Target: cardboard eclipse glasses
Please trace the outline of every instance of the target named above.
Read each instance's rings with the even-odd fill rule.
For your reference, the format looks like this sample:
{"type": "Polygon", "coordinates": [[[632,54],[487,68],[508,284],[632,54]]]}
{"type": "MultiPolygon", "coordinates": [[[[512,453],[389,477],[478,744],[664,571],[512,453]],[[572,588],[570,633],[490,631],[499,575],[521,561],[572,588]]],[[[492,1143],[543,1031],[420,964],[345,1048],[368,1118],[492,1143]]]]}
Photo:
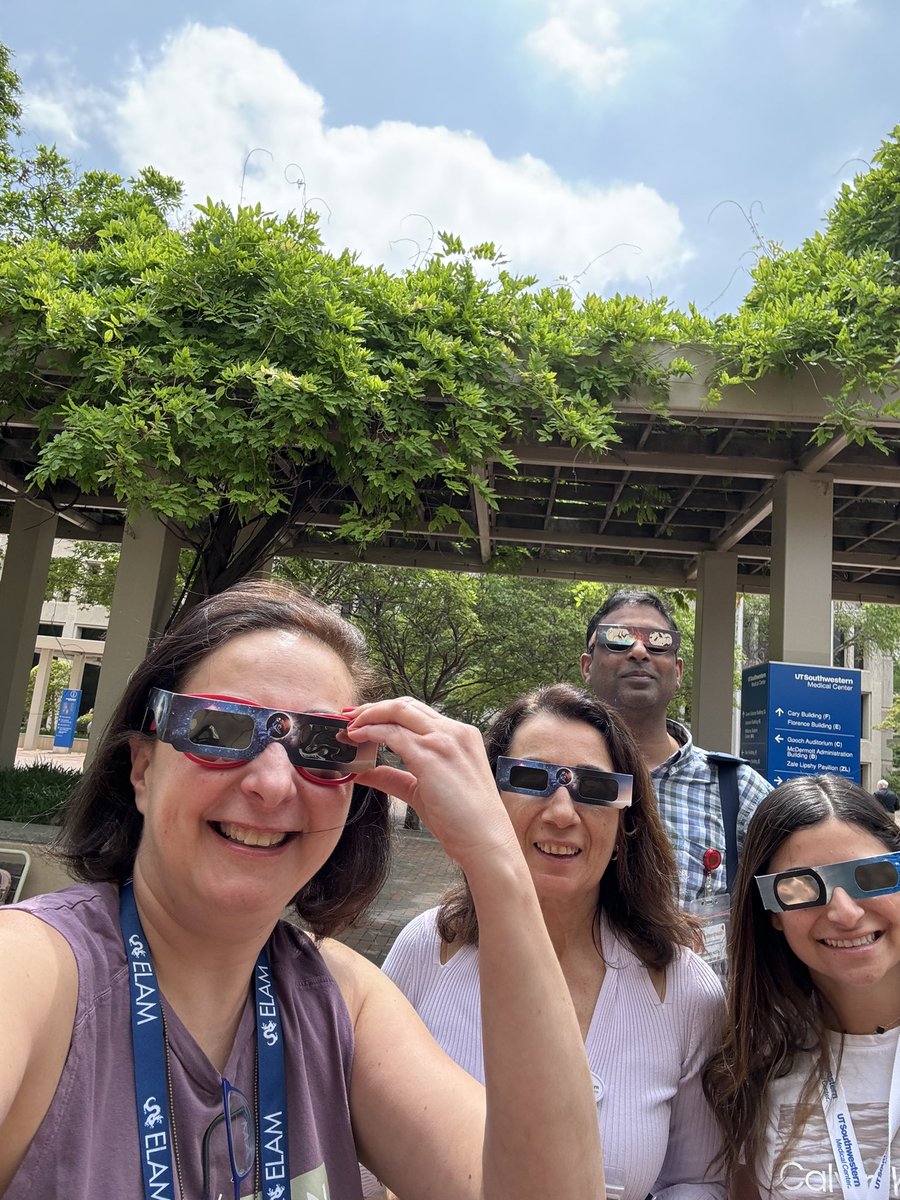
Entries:
{"type": "Polygon", "coordinates": [[[266,708],[217,696],[190,696],[154,687],[148,697],[148,729],[157,737],[202,766],[215,769],[236,768],[255,758],[273,741],[282,745],[292,765],[304,776],[319,784],[335,785],[347,782],[357,773],[376,765],[378,746],[374,743],[352,744],[339,738],[349,724],[348,720],[328,714],[292,712],[266,708]]]}
{"type": "Polygon", "coordinates": [[[590,653],[599,645],[614,653],[624,653],[631,649],[637,641],[641,641],[648,653],[660,655],[671,652],[677,653],[682,636],[678,630],[618,624],[598,624],[595,628],[593,640],[589,648],[590,653]]]}
{"type": "Polygon", "coordinates": [[[900,891],[900,852],[822,866],[794,868],[773,874],[755,876],[765,910],[775,912],[790,911],[829,904],[836,886],[843,888],[847,895],[855,899],[865,899],[900,891]]]}
{"type": "Polygon", "coordinates": [[[573,801],[591,805],[618,808],[628,808],[632,802],[633,777],[584,766],[572,767],[527,759],[501,757],[497,761],[495,776],[499,790],[548,799],[561,787],[565,787],[573,801]]]}

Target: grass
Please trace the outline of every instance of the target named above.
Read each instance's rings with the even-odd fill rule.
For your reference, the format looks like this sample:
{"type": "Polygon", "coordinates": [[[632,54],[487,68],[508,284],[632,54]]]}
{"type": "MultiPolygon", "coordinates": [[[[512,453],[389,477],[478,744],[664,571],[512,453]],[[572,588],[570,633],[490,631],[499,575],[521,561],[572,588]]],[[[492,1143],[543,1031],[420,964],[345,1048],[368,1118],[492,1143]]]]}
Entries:
{"type": "Polygon", "coordinates": [[[80,773],[49,762],[38,761],[25,767],[0,769],[0,819],[25,823],[58,824],[62,805],[67,799],[75,784],[80,778],[80,773]]]}

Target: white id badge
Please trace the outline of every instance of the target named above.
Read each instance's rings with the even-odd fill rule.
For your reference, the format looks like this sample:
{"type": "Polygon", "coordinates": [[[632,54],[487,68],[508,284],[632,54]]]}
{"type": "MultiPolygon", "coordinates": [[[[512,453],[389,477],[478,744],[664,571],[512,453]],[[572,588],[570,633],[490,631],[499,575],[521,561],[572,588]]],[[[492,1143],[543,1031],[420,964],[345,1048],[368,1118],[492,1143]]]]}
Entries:
{"type": "Polygon", "coordinates": [[[684,909],[699,921],[703,945],[697,949],[708,964],[723,981],[727,978],[727,946],[731,896],[727,893],[717,893],[709,896],[698,898],[685,904],[684,909]]]}

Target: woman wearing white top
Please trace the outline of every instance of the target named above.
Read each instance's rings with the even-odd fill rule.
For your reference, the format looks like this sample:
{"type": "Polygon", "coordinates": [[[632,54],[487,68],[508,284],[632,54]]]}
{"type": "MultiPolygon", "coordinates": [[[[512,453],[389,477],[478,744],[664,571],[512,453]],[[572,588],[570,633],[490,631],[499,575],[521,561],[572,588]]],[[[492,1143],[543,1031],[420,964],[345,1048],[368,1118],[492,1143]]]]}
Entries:
{"type": "Polygon", "coordinates": [[[725,1136],[724,1160],[734,1195],[803,1198],[898,1197],[900,1089],[900,831],[876,799],[847,779],[822,776],[794,778],[770,793],[755,812],[744,843],[732,910],[728,1016],[723,1045],[705,1071],[705,1087],[725,1136]]]}
{"type": "MultiPolygon", "coordinates": [[[[674,903],[676,865],[657,812],[652,786],[635,744],[616,715],[591,695],[568,685],[555,685],[518,699],[496,718],[486,737],[487,755],[536,886],[543,915],[574,1002],[595,1083],[608,1193],[629,1200],[642,1200],[651,1191],[669,1200],[694,1200],[724,1196],[720,1173],[709,1169],[720,1148],[715,1122],[702,1095],[699,1073],[717,1035],[723,1004],[720,985],[705,963],[690,950],[694,929],[674,903]]],[[[464,881],[442,906],[419,917],[400,934],[383,967],[412,1002],[439,1043],[470,1073],[482,1080],[482,1020],[488,1020],[478,1001],[479,927],[468,886],[464,881]]]]}

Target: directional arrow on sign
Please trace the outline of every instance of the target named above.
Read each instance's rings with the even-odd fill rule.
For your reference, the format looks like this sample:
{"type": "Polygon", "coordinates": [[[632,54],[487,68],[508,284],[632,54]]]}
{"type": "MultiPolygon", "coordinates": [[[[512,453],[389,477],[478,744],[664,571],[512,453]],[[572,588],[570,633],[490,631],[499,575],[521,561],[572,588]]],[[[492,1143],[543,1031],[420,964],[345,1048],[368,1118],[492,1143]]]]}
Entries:
{"type": "Polygon", "coordinates": [[[781,716],[782,716],[784,712],[783,708],[779,707],[775,709],[775,711],[776,715],[781,716]]]}
{"type": "Polygon", "coordinates": [[[781,776],[776,775],[774,778],[774,781],[776,785],[780,785],[783,781],[783,780],[781,776]]]}
{"type": "Polygon", "coordinates": [[[777,743],[781,743],[784,739],[780,734],[777,734],[774,739],[777,743]]]}

